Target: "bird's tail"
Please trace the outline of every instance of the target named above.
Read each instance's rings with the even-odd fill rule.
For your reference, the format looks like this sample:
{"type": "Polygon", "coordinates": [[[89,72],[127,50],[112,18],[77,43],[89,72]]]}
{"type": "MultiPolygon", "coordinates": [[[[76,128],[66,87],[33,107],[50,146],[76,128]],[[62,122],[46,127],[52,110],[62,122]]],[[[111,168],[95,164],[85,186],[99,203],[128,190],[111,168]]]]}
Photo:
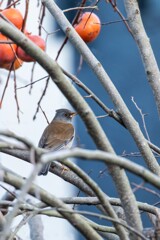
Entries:
{"type": "Polygon", "coordinates": [[[38,176],[43,175],[45,176],[46,174],[47,176],[51,163],[47,163],[47,165],[46,163],[38,174],[38,176]]]}

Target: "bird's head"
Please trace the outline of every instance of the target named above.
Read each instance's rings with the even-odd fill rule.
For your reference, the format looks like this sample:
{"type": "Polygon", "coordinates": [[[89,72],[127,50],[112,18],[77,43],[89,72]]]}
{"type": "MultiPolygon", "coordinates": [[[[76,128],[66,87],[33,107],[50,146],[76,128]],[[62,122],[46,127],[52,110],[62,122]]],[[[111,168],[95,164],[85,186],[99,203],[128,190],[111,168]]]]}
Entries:
{"type": "Polygon", "coordinates": [[[76,115],[77,115],[77,113],[67,109],[58,109],[57,111],[56,109],[56,114],[54,118],[56,120],[64,121],[67,122],[71,122],[72,118],[76,115]]]}

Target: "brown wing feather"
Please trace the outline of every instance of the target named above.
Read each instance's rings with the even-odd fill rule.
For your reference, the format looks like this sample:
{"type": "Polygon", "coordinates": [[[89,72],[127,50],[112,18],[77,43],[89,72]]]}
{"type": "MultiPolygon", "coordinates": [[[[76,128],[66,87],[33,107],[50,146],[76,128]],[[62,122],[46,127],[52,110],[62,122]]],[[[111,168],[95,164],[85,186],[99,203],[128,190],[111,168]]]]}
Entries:
{"type": "Polygon", "coordinates": [[[56,150],[58,150],[62,148],[69,142],[70,142],[74,135],[74,129],[71,123],[58,122],[54,121],[49,124],[44,131],[38,145],[39,147],[44,148],[56,150]]]}

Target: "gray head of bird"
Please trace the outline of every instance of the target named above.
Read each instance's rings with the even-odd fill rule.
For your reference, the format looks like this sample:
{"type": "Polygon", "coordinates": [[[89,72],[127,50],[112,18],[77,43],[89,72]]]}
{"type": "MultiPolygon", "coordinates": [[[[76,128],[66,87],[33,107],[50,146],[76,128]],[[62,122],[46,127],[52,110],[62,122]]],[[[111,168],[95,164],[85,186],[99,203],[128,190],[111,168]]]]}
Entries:
{"type": "Polygon", "coordinates": [[[72,111],[68,109],[58,109],[57,111],[56,109],[56,114],[54,118],[54,120],[57,120],[67,122],[71,122],[74,116],[78,114],[77,113],[72,111]]]}

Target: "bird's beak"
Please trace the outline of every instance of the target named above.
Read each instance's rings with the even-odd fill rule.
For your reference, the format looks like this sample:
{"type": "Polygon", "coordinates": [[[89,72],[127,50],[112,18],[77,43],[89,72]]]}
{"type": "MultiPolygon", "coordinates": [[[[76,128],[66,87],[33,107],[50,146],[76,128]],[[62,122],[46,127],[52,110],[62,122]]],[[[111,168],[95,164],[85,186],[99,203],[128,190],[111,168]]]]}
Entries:
{"type": "Polygon", "coordinates": [[[72,118],[78,114],[79,113],[73,112],[71,113],[70,114],[71,119],[72,118]]]}

